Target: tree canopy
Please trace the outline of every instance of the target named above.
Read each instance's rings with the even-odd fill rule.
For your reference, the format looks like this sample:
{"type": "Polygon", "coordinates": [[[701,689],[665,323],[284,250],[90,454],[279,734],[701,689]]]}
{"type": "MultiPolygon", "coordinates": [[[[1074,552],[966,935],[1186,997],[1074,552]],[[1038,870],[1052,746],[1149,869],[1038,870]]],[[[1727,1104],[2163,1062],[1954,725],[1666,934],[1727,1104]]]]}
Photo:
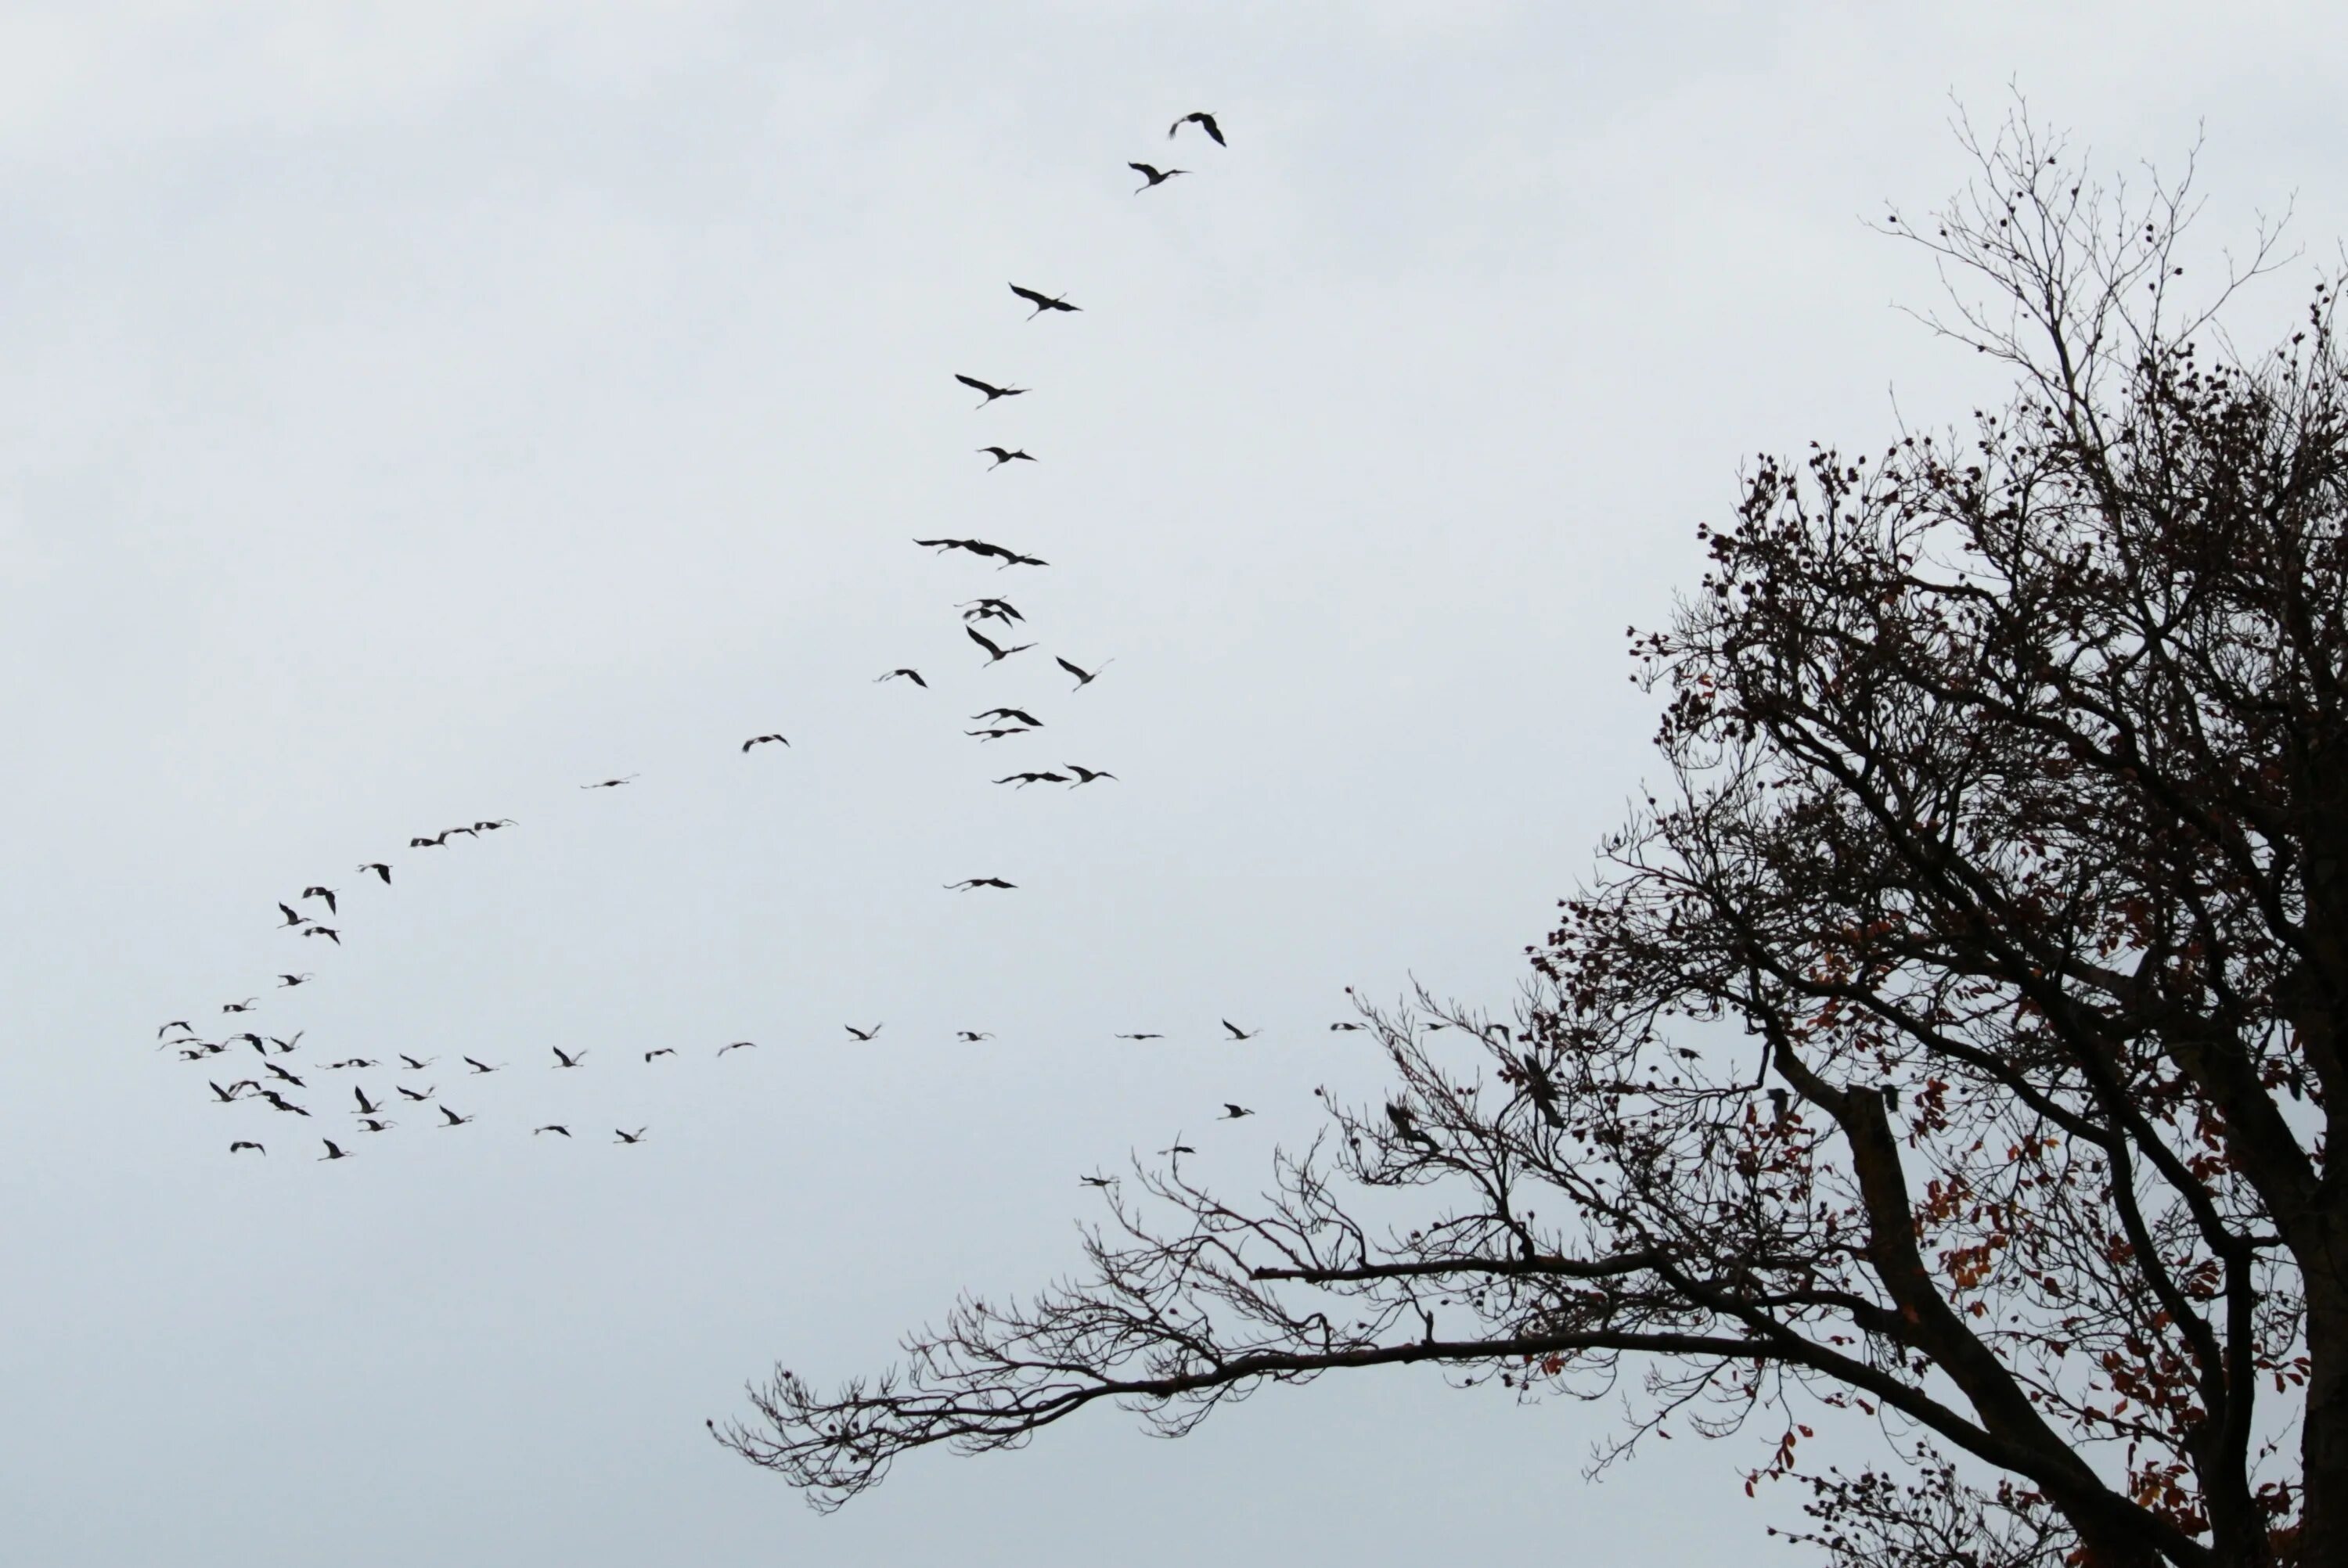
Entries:
{"type": "Polygon", "coordinates": [[[1756,463],[1669,630],[1634,636],[1632,655],[1664,706],[1656,741],[1668,777],[1602,845],[1597,875],[1562,909],[1509,1018],[1434,1000],[1365,1011],[1394,1073],[1383,1102],[1328,1105],[1324,1135],[1277,1156],[1269,1195],[1229,1202],[1167,1163],[1138,1170],[1086,1238],[1084,1273],[1015,1304],[965,1298],[890,1372],[827,1391],[779,1370],[720,1439],[829,1507],[867,1489],[910,1449],[1000,1450],[1101,1401],[1183,1432],[1228,1399],[1349,1368],[1430,1362],[1530,1397],[1622,1398],[1627,1414],[1600,1463],[1667,1426],[1758,1439],[1746,1490],[1776,1477],[1806,1487],[1804,1539],[1837,1563],[2001,1565],[2348,1563],[2348,1209],[2332,1164],[2348,999],[2348,403],[2329,283],[2279,346],[2237,352],[2222,312],[2272,260],[2271,235],[2188,308],[2181,257],[2189,180],[2137,194],[2087,179],[2060,145],[2019,118],[1974,150],[1979,179],[1930,224],[1884,221],[1941,261],[1956,308],[1931,324],[2012,367],[2014,395],[1955,433],[1912,434],[1865,456],[1827,446],[1756,463]],[[1806,1466],[1804,1445],[1824,1420],[1880,1426],[1879,1459],[1850,1471],[1806,1466]]]}

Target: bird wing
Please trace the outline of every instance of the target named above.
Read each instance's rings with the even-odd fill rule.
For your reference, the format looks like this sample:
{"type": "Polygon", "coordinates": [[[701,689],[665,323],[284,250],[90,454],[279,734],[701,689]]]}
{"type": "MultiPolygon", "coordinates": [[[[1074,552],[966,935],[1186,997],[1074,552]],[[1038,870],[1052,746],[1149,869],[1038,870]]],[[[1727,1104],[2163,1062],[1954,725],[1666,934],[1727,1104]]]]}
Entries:
{"type": "Polygon", "coordinates": [[[1014,283],[1009,285],[1011,292],[1021,298],[1041,306],[1045,305],[1051,302],[1047,297],[1036,292],[1014,283]]]}
{"type": "Polygon", "coordinates": [[[976,378],[956,373],[953,378],[958,382],[977,390],[992,395],[997,394],[1000,390],[976,378]]]}
{"type": "Polygon", "coordinates": [[[1004,651],[984,635],[974,629],[966,626],[966,634],[980,646],[996,658],[1004,657],[1004,651]]]}

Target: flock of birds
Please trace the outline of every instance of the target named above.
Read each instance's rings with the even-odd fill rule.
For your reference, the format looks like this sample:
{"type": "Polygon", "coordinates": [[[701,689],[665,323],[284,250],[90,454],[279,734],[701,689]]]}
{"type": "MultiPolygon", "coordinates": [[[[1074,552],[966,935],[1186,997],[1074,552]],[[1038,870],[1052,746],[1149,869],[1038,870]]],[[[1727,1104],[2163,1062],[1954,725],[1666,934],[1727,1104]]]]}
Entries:
{"type": "MultiPolygon", "coordinates": [[[[349,1159],[359,1136],[389,1132],[401,1124],[393,1112],[412,1112],[443,1132],[474,1124],[478,1114],[458,1109],[438,1081],[421,1082],[442,1059],[396,1052],[390,1061],[357,1056],[320,1062],[303,1053],[304,1030],[279,1036],[247,1028],[210,1037],[189,1019],[174,1019],[156,1031],[157,1050],[172,1050],[184,1063],[212,1063],[204,1081],[215,1106],[261,1109],[314,1126],[339,1111],[357,1134],[322,1138],[322,1162],[349,1159]],[[363,1073],[388,1074],[390,1090],[369,1089],[363,1073]]],[[[1014,642],[1026,617],[1007,598],[989,595],[956,603],[963,632],[984,655],[985,670],[1038,648],[1035,641],[1014,642]]],[[[342,890],[314,882],[292,902],[278,902],[279,930],[342,947],[342,890]]],[[[985,743],[1034,733],[1045,723],[1025,707],[999,705],[972,714],[965,735],[985,743]]],[[[1019,769],[992,781],[1018,790],[1039,784],[1079,788],[1118,777],[1105,768],[1064,762],[1055,767],[1019,769]]],[[[1046,568],[1047,561],[983,539],[938,537],[913,541],[942,555],[957,552],[1008,568],[1046,568]]],[[[454,839],[477,840],[520,825],[510,817],[479,819],[409,837],[409,851],[451,847],[454,839]]],[[[1063,293],[1054,295],[1014,282],[1010,292],[1032,307],[1026,319],[1082,311],[1063,293]]],[[[980,411],[1032,390],[955,372],[953,380],[981,395],[980,411]]],[[[509,1071],[509,1065],[461,1055],[438,1075],[466,1081],[509,1071]]],[[[1218,147],[1228,146],[1215,115],[1199,110],[1183,116],[1169,128],[1169,139],[1193,126],[1218,147]]],[[[1056,653],[1053,662],[1074,682],[1070,695],[1094,683],[1114,660],[1086,667],[1056,653]]],[[[1018,884],[994,874],[942,883],[948,891],[1014,891],[1018,884]]],[[[1144,193],[1191,171],[1133,160],[1144,193]]],[[[1023,448],[990,444],[976,450],[993,459],[988,471],[1037,459],[1023,448]]],[[[582,1071],[590,1051],[551,1047],[551,1071],[582,1071]]],[[[237,1021],[262,1009],[264,999],[256,995],[220,1005],[221,1019],[237,1021]]],[[[356,866],[357,877],[393,886],[394,863],[371,859],[356,866]]],[[[927,691],[931,683],[920,670],[905,665],[882,673],[875,684],[902,681],[927,691]]],[[[792,742],[780,732],[767,732],[740,742],[743,755],[767,744],[788,750],[792,742]]],[[[277,973],[274,990],[294,990],[316,980],[311,970],[277,973]]],[[[632,773],[580,784],[582,791],[604,791],[629,786],[641,775],[632,773]]],[[[236,1136],[228,1144],[230,1154],[269,1152],[258,1136],[236,1136]]],[[[610,1129],[617,1147],[644,1143],[649,1127],[610,1129]]],[[[566,1122],[534,1124],[530,1136],[577,1137],[566,1122]]],[[[885,1025],[843,1026],[852,1042],[871,1043],[885,1025]]],[[[1262,1034],[1225,1020],[1220,1039],[1245,1042],[1262,1034]]],[[[642,1051],[643,1068],[680,1054],[675,1046],[642,1051]]],[[[1225,1102],[1219,1120],[1237,1120],[1255,1113],[1244,1105],[1225,1102]]],[[[747,1038],[716,1047],[717,1058],[758,1046],[747,1038]]],[[[961,1030],[957,1040],[975,1044],[995,1038],[986,1030],[961,1030]]],[[[1114,1037],[1133,1042],[1164,1040],[1159,1031],[1131,1031],[1114,1037]]],[[[1115,1177],[1080,1177],[1088,1185],[1111,1185],[1115,1177]]],[[[1362,1023],[1332,1023],[1332,1030],[1360,1030],[1362,1023]]],[[[1170,1154],[1195,1153],[1178,1138],[1170,1154]]]]}

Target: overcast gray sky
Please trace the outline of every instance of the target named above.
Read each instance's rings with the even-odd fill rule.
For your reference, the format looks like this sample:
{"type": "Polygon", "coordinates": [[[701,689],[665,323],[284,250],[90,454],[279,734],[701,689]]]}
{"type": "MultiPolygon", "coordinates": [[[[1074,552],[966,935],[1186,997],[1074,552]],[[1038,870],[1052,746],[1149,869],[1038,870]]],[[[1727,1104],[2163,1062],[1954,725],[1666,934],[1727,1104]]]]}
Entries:
{"type": "MultiPolygon", "coordinates": [[[[1936,202],[1964,173],[1944,123],[1952,92],[1994,121],[2011,80],[2108,160],[2178,162],[2202,121],[2212,246],[2298,200],[2287,307],[2342,234],[2343,13],[2318,5],[1554,5],[1498,0],[757,5],[687,0],[0,4],[0,698],[8,1080],[0,1112],[0,1536],[25,1564],[884,1563],[1721,1561],[1793,1500],[1745,1501],[1733,1478],[1758,1451],[1683,1440],[1589,1488],[1579,1472],[1609,1413],[1394,1375],[1268,1393],[1170,1446],[1102,1411],[1006,1458],[922,1457],[835,1519],[709,1445],[701,1427],[779,1358],[819,1382],[874,1368],[962,1287],[1011,1294],[1072,1265],[1086,1173],[1189,1133],[1201,1174],[1252,1191],[1274,1141],[1310,1134],[1314,1084],[1367,1093],[1376,1069],[1328,1030],[1347,984],[1508,1001],[1522,957],[1646,773],[1653,706],[1624,681],[1623,626],[1661,622],[1748,454],[1960,418],[1989,384],[1893,306],[1933,302],[1931,270],[1862,220],[1936,202]],[[310,1061],[414,1050],[471,1127],[407,1123],[322,1171],[314,1128],[209,1096],[152,1031],[252,994],[310,1061]],[[982,671],[952,606],[1008,589],[1043,649],[982,671]],[[273,903],[319,879],[345,890],[342,951],[273,931],[273,903]],[[909,544],[932,533],[998,538],[1054,563],[1001,574],[909,544]],[[1119,774],[1085,791],[993,789],[988,777],[1073,761],[1119,774]],[[981,747],[962,721],[997,702],[1035,707],[1046,733],[981,747]],[[510,815],[517,830],[427,854],[409,835],[510,815]],[[1011,280],[1068,292],[1085,313],[1025,323],[1011,280]],[[1035,389],[980,414],[956,370],[1035,389]],[[1229,149],[1163,128],[1192,108],[1220,114],[1229,149]],[[973,447],[1005,436],[1042,460],[992,475],[973,447]],[[1197,172],[1136,198],[1128,158],[1197,172]],[[1043,659],[1114,665],[1079,695],[1043,659]],[[475,1084],[449,1071],[459,1051],[513,1065],[475,1084]],[[947,895],[942,882],[988,874],[1017,893],[947,895]],[[1214,1043],[1220,1017],[1265,1030],[1246,1047],[1214,1043]]],[[[337,1123],[350,1073],[310,1096],[337,1123]]]]}

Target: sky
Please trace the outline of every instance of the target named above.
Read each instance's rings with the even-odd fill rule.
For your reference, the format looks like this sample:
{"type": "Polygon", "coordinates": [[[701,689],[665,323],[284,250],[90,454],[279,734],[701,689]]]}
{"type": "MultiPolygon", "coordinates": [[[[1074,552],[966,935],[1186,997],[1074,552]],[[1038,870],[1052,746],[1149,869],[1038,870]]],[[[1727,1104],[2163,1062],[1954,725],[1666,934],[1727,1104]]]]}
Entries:
{"type": "Polygon", "coordinates": [[[1941,298],[1929,260],[1869,224],[1929,210],[1965,179],[1951,106],[1994,124],[2016,91],[2112,171],[2198,163],[2209,259],[2287,210],[2301,247],[2253,309],[2291,310],[2348,230],[2336,177],[2348,16],[2322,5],[1600,6],[1460,0],[734,4],[713,0],[0,4],[0,814],[12,826],[0,900],[8,1091],[0,1102],[0,1529],[27,1564],[973,1563],[1723,1560],[1794,1505],[1737,1486],[1758,1449],[1683,1440],[1585,1483],[1608,1406],[1517,1405],[1414,1371],[1265,1391],[1173,1444],[1100,1410],[1004,1457],[920,1456],[832,1518],[706,1439],[778,1360],[819,1383],[876,1368],[963,1289],[1010,1296],[1073,1268],[1088,1173],[1188,1138],[1193,1173],[1244,1194],[1314,1125],[1313,1088],[1374,1094],[1379,1064],[1327,1023],[1412,984],[1498,1008],[1653,764],[1654,702],[1627,682],[1623,629],[1663,625],[1754,456],[1962,421],[1999,384],[1911,316],[1941,298]],[[304,1034],[315,1125],[211,1095],[154,1038],[162,1020],[304,1034]],[[468,1127],[412,1116],[318,1170],[349,1091],[416,1077],[317,1067],[406,1050],[468,1127]],[[954,605],[1011,597],[1038,649],[984,669],[954,605]],[[341,948],[277,930],[274,904],[319,881],[339,888],[341,948]],[[935,535],[992,538],[1052,563],[1004,571],[911,545],[935,535]],[[961,733],[998,703],[1033,709],[1045,729],[990,743],[961,733]],[[1078,790],[987,781],[1073,761],[1118,776],[1078,790]],[[1029,322],[1006,282],[1066,292],[1083,312],[1029,322]],[[410,835],[510,815],[515,828],[426,851],[410,835]],[[1163,128],[1194,108],[1219,114],[1229,148],[1163,128]],[[983,411],[956,371],[1035,389],[983,411]],[[1138,197],[1128,159],[1194,171],[1138,197]],[[1107,668],[1080,692],[1046,659],[1107,668]],[[996,440],[1039,459],[986,472],[996,440]]]}

